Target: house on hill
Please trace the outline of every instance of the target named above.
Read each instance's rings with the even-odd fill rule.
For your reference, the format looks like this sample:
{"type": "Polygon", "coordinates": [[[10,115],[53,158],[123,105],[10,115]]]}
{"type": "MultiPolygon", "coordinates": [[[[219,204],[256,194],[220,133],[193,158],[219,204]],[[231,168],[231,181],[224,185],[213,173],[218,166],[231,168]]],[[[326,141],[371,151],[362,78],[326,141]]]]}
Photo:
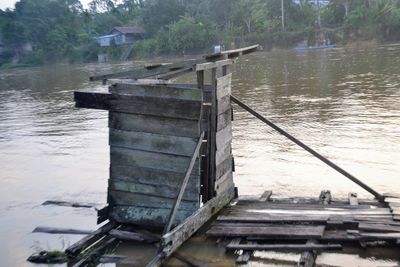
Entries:
{"type": "Polygon", "coordinates": [[[143,29],[136,27],[115,27],[106,35],[104,35],[96,37],[97,41],[100,46],[110,46],[113,42],[117,45],[121,45],[132,44],[134,41],[143,39],[145,33],[143,29]]]}

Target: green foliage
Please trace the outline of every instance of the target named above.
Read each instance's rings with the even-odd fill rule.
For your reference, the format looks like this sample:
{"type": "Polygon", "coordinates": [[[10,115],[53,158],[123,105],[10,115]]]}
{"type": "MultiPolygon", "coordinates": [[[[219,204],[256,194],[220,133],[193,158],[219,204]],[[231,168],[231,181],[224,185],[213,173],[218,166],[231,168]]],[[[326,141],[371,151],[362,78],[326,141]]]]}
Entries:
{"type": "Polygon", "coordinates": [[[400,0],[332,0],[328,6],[317,8],[312,0],[302,0],[297,4],[290,0],[123,0],[92,0],[85,10],[79,0],[20,0],[15,5],[15,10],[0,10],[0,40],[5,47],[0,55],[0,64],[17,60],[25,64],[41,64],[54,61],[64,61],[77,62],[95,60],[98,52],[106,52],[117,60],[123,50],[119,47],[113,46],[109,48],[98,47],[93,37],[108,33],[114,26],[139,26],[146,30],[146,39],[138,41],[134,44],[134,55],[139,56],[150,56],[175,53],[177,54],[202,52],[210,49],[213,44],[223,44],[228,48],[258,43],[269,49],[273,46],[288,47],[302,40],[317,40],[322,31],[329,36],[329,40],[342,41],[353,39],[377,39],[385,41],[400,41],[400,0]],[[30,44],[34,48],[33,52],[25,51],[26,44],[30,44]],[[284,6],[284,26],[281,19],[282,2],[284,6]],[[318,13],[321,18],[321,30],[317,24],[318,13]]]}

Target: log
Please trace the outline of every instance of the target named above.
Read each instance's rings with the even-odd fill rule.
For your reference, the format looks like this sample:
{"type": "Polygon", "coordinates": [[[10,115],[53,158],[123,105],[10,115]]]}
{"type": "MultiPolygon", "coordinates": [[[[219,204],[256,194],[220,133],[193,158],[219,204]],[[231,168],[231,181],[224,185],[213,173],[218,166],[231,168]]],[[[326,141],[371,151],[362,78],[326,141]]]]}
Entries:
{"type": "Polygon", "coordinates": [[[84,235],[91,234],[94,232],[91,230],[84,230],[80,229],[64,228],[54,227],[38,226],[31,232],[35,233],[39,233],[58,234],[65,234],[84,235]]]}
{"type": "Polygon", "coordinates": [[[43,201],[42,205],[52,205],[69,207],[80,208],[93,208],[100,205],[100,204],[89,203],[73,202],[67,201],[63,201],[49,200],[44,202],[43,201]]]}
{"type": "Polygon", "coordinates": [[[59,251],[43,251],[39,252],[32,255],[26,260],[32,263],[41,264],[60,264],[65,263],[68,261],[68,257],[63,253],[59,251]]]}

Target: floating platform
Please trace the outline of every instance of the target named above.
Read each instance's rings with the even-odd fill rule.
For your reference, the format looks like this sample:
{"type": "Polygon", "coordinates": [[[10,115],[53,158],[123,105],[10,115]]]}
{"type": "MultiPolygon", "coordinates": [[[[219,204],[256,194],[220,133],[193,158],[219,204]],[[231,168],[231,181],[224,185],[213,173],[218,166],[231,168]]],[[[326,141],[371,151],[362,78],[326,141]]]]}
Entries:
{"type": "MultiPolygon", "coordinates": [[[[46,252],[33,255],[27,260],[42,263],[68,262],[69,266],[94,266],[100,263],[114,263],[132,266],[171,266],[171,260],[177,259],[189,266],[231,266],[249,261],[255,251],[279,251],[303,253],[297,266],[313,266],[318,252],[341,249],[348,243],[358,244],[363,247],[370,245],[396,247],[400,245],[400,198],[380,194],[273,123],[232,95],[232,77],[231,66],[239,56],[254,52],[259,48],[255,46],[226,51],[194,60],[141,67],[128,71],[90,77],[91,81],[102,81],[109,84],[106,92],[74,92],[76,107],[109,110],[110,173],[106,206],[98,210],[98,222],[101,226],[65,250],[65,254],[46,252]],[[329,191],[322,191],[318,198],[275,198],[270,190],[257,197],[239,197],[233,178],[235,167],[231,143],[233,138],[232,131],[233,111],[231,103],[235,103],[373,195],[375,200],[359,200],[356,193],[350,193],[347,200],[333,199],[329,191]],[[180,250],[196,238],[205,244],[215,244],[230,255],[239,252],[240,256],[232,261],[232,257],[221,265],[214,265],[206,260],[195,263],[190,257],[181,255],[180,250]],[[126,242],[134,242],[139,245],[128,255],[108,255],[118,245],[126,242]],[[196,84],[173,84],[169,79],[190,73],[195,74],[196,84]]],[[[83,234],[83,230],[40,227],[36,230],[50,233],[83,234]]],[[[95,205],[84,203],[70,203],[59,201],[45,204],[89,208],[95,205]]]]}

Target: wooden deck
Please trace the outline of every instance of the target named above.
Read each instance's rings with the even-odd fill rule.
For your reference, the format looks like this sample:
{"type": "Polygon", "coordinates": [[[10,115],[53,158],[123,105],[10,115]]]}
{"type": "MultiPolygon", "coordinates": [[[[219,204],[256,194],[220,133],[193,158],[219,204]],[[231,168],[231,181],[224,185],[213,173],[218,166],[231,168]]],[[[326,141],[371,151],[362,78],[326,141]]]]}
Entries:
{"type": "Polygon", "coordinates": [[[226,250],[240,252],[236,263],[244,263],[250,260],[252,254],[257,251],[303,252],[302,257],[297,266],[313,266],[318,252],[332,250],[341,250],[344,245],[350,244],[356,244],[362,247],[369,246],[398,246],[400,238],[399,204],[400,198],[394,197],[385,197],[386,205],[376,200],[368,200],[358,199],[356,193],[349,193],[349,198],[345,200],[332,199],[329,191],[323,191],[319,198],[274,198],[271,191],[267,191],[259,198],[244,198],[236,201],[222,210],[206,232],[209,238],[229,239],[226,250]]]}

